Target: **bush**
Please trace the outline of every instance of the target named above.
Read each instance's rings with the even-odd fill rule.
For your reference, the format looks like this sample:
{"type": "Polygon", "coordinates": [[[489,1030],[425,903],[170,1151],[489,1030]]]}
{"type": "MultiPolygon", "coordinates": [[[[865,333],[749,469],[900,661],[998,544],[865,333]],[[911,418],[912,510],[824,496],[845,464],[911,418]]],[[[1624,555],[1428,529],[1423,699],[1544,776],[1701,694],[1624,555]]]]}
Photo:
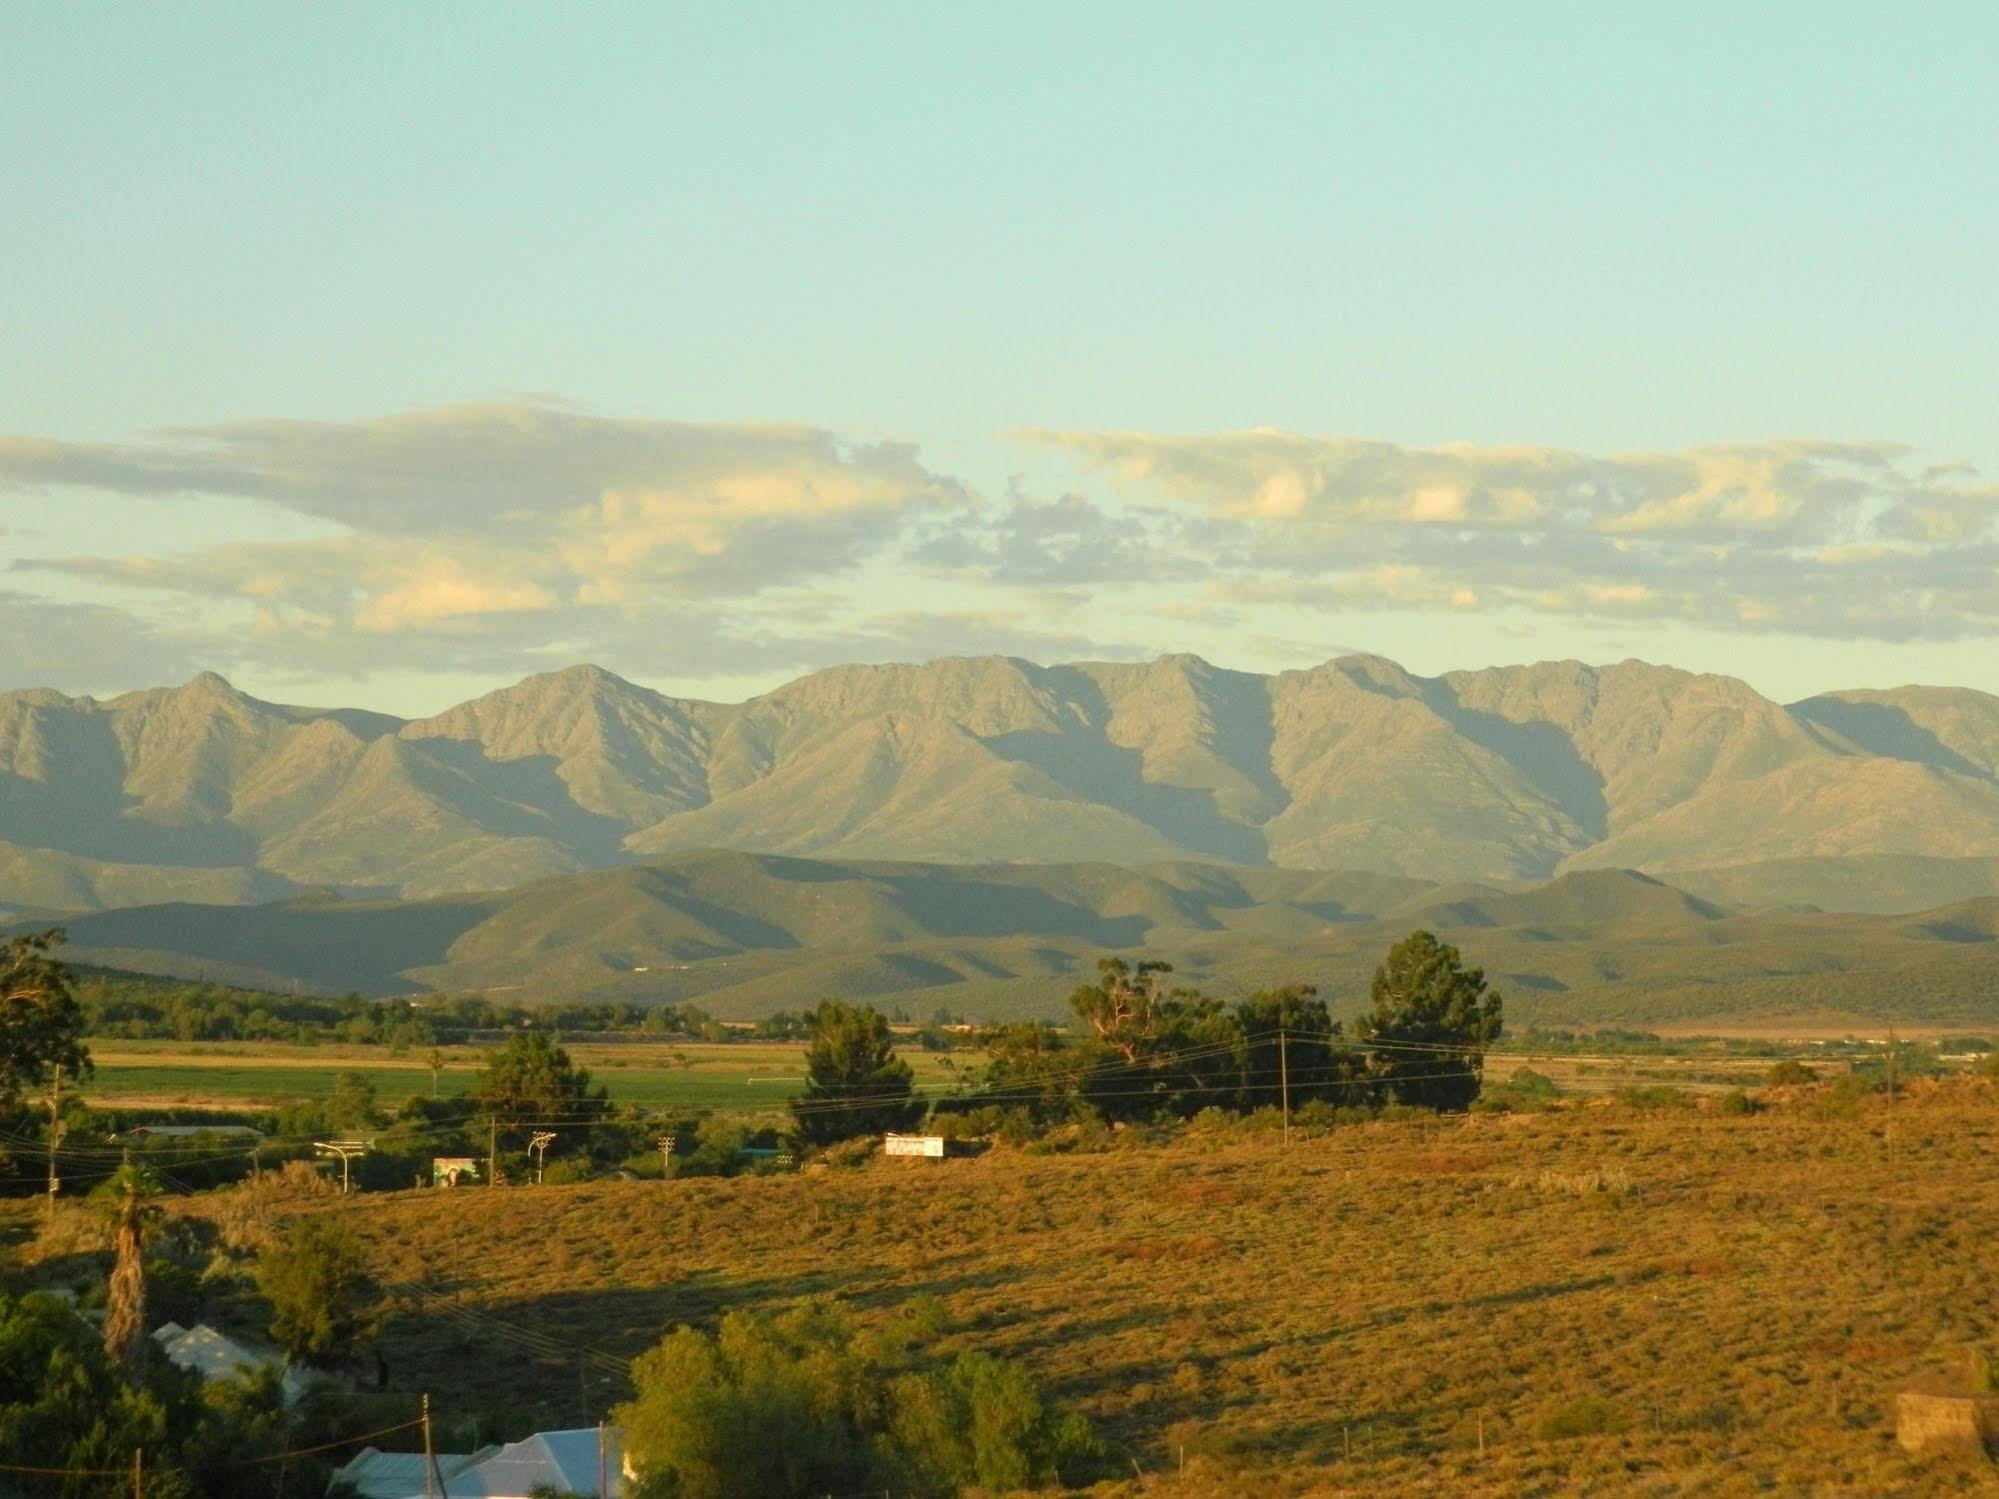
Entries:
{"type": "Polygon", "coordinates": [[[1592,1397],[1583,1397],[1563,1403],[1546,1413],[1539,1424],[1539,1434],[1546,1441],[1612,1434],[1622,1431],[1626,1425],[1621,1417],[1606,1403],[1592,1397]]]}
{"type": "Polygon", "coordinates": [[[1873,1090],[1865,1078],[1854,1074],[1848,1074],[1835,1079],[1815,1100],[1812,1109],[1813,1116],[1822,1119],[1850,1119],[1859,1117],[1865,1102],[1873,1090]]]}
{"type": "Polygon", "coordinates": [[[1079,1478],[1100,1452],[1081,1417],[1057,1412],[1018,1365],[972,1351],[942,1365],[921,1363],[910,1345],[936,1334],[935,1310],[919,1304],[883,1333],[863,1334],[836,1304],[815,1303],[775,1317],[731,1312],[713,1336],[679,1327],[634,1364],[635,1399],[613,1412],[626,1434],[627,1458],[636,1472],[633,1499],[783,1499],[890,1489],[956,1493],[969,1486],[1009,1491],[1079,1478]]]}
{"type": "Polygon", "coordinates": [[[1791,1059],[1785,1059],[1770,1067],[1765,1080],[1767,1086],[1780,1087],[1809,1085],[1818,1081],[1818,1073],[1807,1064],[1791,1059]]]}

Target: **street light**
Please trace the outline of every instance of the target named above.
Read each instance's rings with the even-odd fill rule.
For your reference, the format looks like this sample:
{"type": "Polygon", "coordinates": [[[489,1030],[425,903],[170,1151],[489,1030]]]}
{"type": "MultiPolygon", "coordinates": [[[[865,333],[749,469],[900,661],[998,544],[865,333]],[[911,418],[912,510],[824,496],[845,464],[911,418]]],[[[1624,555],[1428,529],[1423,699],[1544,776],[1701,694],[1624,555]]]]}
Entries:
{"type": "Polygon", "coordinates": [[[342,1194],[346,1194],[351,1190],[350,1173],[350,1163],[352,1159],[366,1153],[369,1147],[366,1141],[346,1141],[320,1142],[314,1141],[314,1148],[326,1159],[337,1155],[342,1165],[342,1194]]]}
{"type": "Polygon", "coordinates": [[[532,1135],[529,1145],[529,1152],[535,1159],[535,1184],[541,1184],[546,1150],[556,1137],[554,1131],[537,1131],[532,1135]]]}

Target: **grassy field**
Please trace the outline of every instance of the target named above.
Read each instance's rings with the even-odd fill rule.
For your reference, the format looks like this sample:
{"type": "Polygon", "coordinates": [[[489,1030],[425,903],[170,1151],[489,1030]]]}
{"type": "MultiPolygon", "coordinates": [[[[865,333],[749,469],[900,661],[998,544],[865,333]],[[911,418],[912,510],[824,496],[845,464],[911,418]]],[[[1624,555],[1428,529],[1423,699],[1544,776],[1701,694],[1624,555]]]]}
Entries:
{"type": "MultiPolygon", "coordinates": [[[[1999,1103],[1989,1082],[1909,1087],[1892,1110],[1876,1099],[1854,1117],[1824,1117],[1810,1090],[1751,1117],[1603,1101],[1547,1114],[1353,1126],[1291,1141],[1245,1126],[1069,1155],[998,1149],[971,1161],[889,1162],[795,1176],[301,1199],[295,1210],[343,1213],[368,1240],[378,1272],[407,1298],[382,1347],[401,1389],[430,1389],[454,1420],[479,1407],[526,1423],[593,1420],[624,1391],[618,1368],[672,1324],[833,1293],[875,1318],[921,1294],[941,1298],[955,1326],[947,1344],[1015,1355],[1095,1422],[1115,1453],[1104,1495],[1990,1494],[1994,1470],[1980,1461],[1905,1457],[1891,1440],[1893,1392],[1911,1376],[1962,1366],[1967,1348],[1999,1353],[1990,1265],[1999,1227],[1999,1103]]],[[[227,1193],[176,1202],[176,1213],[225,1214],[227,1193]]]]}
{"type": "MultiPolygon", "coordinates": [[[[341,1072],[356,1071],[369,1078],[386,1108],[433,1087],[421,1052],[397,1056],[373,1046],[103,1041],[91,1044],[97,1072],[85,1093],[97,1106],[259,1108],[328,1095],[341,1072]]],[[[673,1043],[577,1041],[566,1048],[618,1102],[662,1108],[710,1109],[746,1114],[774,1111],[801,1086],[803,1043],[673,1043]]],[[[1769,1060],[1715,1056],[1587,1058],[1504,1054],[1492,1057],[1488,1075],[1501,1081],[1519,1066],[1531,1066],[1566,1091],[1589,1094],[1660,1084],[1713,1092],[1757,1083],[1768,1070],[1769,1060]]],[[[942,1093],[985,1060],[976,1050],[941,1055],[905,1045],[899,1053],[913,1066],[919,1091],[942,1093]]],[[[437,1086],[446,1095],[466,1091],[484,1056],[478,1047],[450,1047],[437,1086]]]]}
{"type": "MultiPolygon", "coordinates": [[[[391,1109],[409,1095],[430,1093],[433,1083],[421,1051],[396,1056],[377,1046],[101,1041],[90,1044],[97,1071],[85,1094],[99,1106],[272,1107],[294,1100],[327,1096],[341,1072],[357,1071],[374,1082],[379,1100],[391,1109]]],[[[648,1106],[756,1112],[775,1108],[802,1087],[804,1043],[628,1043],[566,1042],[566,1049],[616,1101],[648,1106]]],[[[956,1078],[955,1068],[979,1064],[977,1053],[932,1054],[910,1046],[902,1052],[915,1071],[919,1089],[944,1092],[956,1078]]],[[[485,1056],[479,1047],[447,1047],[437,1090],[446,1095],[467,1091],[485,1056]]]]}

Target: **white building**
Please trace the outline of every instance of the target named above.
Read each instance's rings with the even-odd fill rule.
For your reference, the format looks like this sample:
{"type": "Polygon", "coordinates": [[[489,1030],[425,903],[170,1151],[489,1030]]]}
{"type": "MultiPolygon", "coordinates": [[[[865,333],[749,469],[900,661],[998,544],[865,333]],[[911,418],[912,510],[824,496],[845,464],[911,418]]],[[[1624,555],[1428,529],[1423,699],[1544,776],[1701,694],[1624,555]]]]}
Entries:
{"type": "MultiPolygon", "coordinates": [[[[438,1476],[445,1499],[530,1499],[538,1492],[572,1494],[591,1499],[614,1499],[625,1492],[621,1434],[616,1427],[599,1427],[539,1433],[524,1440],[467,1454],[438,1455],[438,1476]]],[[[421,1499],[437,1490],[435,1483],[427,1490],[422,1454],[386,1453],[368,1447],[334,1475],[334,1483],[346,1483],[366,1499],[421,1499]]]]}
{"type": "MultiPolygon", "coordinates": [[[[169,1320],[150,1335],[171,1363],[198,1374],[205,1382],[223,1381],[284,1365],[283,1357],[274,1350],[254,1348],[201,1323],[190,1329],[169,1320]]],[[[305,1392],[309,1379],[297,1369],[285,1367],[281,1383],[286,1404],[295,1403],[305,1392]]]]}

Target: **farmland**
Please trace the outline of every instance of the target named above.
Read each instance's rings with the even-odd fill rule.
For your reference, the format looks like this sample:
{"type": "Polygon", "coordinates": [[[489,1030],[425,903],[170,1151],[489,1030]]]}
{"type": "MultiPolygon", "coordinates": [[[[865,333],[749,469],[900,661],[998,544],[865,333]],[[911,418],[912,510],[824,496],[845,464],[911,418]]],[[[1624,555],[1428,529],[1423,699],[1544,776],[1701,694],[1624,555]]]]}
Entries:
{"type": "MultiPolygon", "coordinates": [[[[91,1043],[96,1074],[85,1092],[100,1107],[266,1109],[296,1100],[325,1098],[342,1073],[357,1072],[372,1081],[379,1101],[391,1110],[406,1098],[433,1090],[423,1050],[396,1055],[381,1046],[104,1040],[91,1043]]],[[[754,1115],[773,1111],[799,1087],[803,1077],[802,1042],[666,1042],[576,1040],[564,1042],[573,1059],[607,1087],[613,1102],[648,1108],[704,1109],[754,1115]]],[[[1693,1056],[1550,1057],[1524,1051],[1494,1055],[1490,1076],[1502,1081],[1515,1066],[1530,1065],[1568,1092],[1597,1093],[1658,1084],[1713,1090],[1756,1083],[1769,1064],[1765,1058],[1693,1056]]],[[[899,1052],[911,1064],[919,1093],[945,1093],[985,1060],[976,1049],[936,1054],[905,1044],[899,1052]]],[[[466,1092],[486,1053],[478,1046],[441,1047],[445,1063],[436,1087],[444,1095],[466,1092]]]]}
{"type": "MultiPolygon", "coordinates": [[[[432,1092],[432,1078],[421,1050],[397,1056],[378,1046],[102,1041],[91,1044],[96,1074],[86,1091],[92,1103],[105,1107],[262,1108],[329,1095],[342,1072],[358,1072],[373,1082],[380,1103],[391,1109],[410,1096],[432,1092]]],[[[607,1087],[613,1101],[645,1107],[703,1109],[758,1113],[776,1108],[801,1085],[803,1049],[800,1042],[659,1043],[578,1041],[565,1043],[573,1059],[607,1087]]],[[[956,1080],[956,1068],[977,1064],[976,1053],[936,1054],[909,1047],[903,1052],[915,1071],[918,1089],[942,1092],[956,1080]]],[[[466,1092],[486,1056],[477,1046],[442,1047],[445,1063],[436,1088],[443,1095],[466,1092]]]]}
{"type": "MultiPolygon", "coordinates": [[[[947,1345],[1017,1356],[1096,1425],[1114,1452],[1103,1494],[1989,1493],[1990,1469],[1952,1458],[1907,1458],[1892,1443],[1892,1392],[1913,1375],[1958,1369],[1999,1335],[1987,1272],[1999,1221],[1999,1116],[1991,1084],[1958,1079],[1838,1111],[1809,1088],[1753,1114],[1605,1101],[1546,1113],[1344,1126],[1282,1139],[1266,1115],[1144,1143],[1139,1129],[943,1163],[883,1162],[794,1176],[298,1199],[293,1210],[343,1213],[367,1241],[377,1273],[405,1299],[382,1344],[401,1388],[451,1391],[449,1419],[592,1420],[624,1390],[615,1369],[677,1321],[708,1325],[724,1310],[837,1294],[870,1319],[928,1295],[948,1313],[947,1345]]],[[[175,1204],[186,1215],[226,1212],[227,1193],[175,1204]]]]}

